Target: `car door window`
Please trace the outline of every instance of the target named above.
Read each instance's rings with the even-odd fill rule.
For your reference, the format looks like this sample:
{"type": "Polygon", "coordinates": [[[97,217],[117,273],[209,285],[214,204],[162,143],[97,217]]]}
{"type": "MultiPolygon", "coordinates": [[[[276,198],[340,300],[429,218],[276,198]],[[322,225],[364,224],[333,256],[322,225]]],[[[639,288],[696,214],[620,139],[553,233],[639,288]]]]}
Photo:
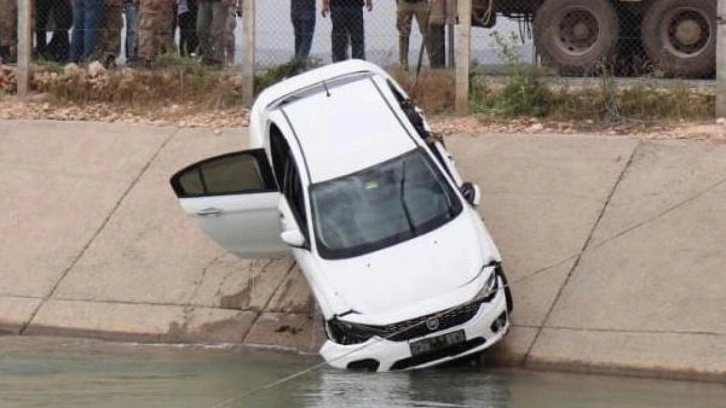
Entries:
{"type": "Polygon", "coordinates": [[[254,192],[275,191],[276,187],[268,163],[261,148],[247,151],[233,153],[215,157],[190,166],[182,170],[173,176],[171,182],[177,196],[181,198],[188,197],[211,196],[254,192]]]}
{"type": "Polygon", "coordinates": [[[281,192],[286,199],[290,206],[294,216],[303,234],[307,236],[307,220],[305,208],[304,194],[298,168],[291,154],[290,148],[288,143],[277,126],[273,124],[270,127],[270,143],[271,153],[275,177],[281,192]]]}
{"type": "Polygon", "coordinates": [[[283,194],[291,205],[291,208],[303,231],[306,231],[307,220],[305,211],[304,192],[303,194],[302,184],[297,167],[291,159],[288,163],[288,168],[286,173],[285,184],[283,190],[283,194]]]}

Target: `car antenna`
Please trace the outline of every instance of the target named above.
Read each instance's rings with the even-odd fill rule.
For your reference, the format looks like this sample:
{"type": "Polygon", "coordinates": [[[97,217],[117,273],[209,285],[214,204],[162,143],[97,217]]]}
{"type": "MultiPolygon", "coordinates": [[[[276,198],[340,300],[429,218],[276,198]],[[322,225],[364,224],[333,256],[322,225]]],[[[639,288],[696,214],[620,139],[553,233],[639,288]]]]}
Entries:
{"type": "Polygon", "coordinates": [[[323,78],[322,83],[324,88],[326,92],[326,96],[329,97],[331,96],[329,89],[325,80],[323,78]]]}

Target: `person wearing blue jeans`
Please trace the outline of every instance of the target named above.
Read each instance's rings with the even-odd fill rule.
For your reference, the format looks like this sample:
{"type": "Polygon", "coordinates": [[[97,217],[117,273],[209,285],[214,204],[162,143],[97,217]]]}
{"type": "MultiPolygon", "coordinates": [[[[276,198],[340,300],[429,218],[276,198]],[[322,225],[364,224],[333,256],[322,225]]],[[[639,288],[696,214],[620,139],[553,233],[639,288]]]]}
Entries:
{"type": "Polygon", "coordinates": [[[103,14],[105,4],[104,0],[72,0],[73,28],[70,47],[70,57],[71,61],[77,63],[83,61],[87,61],[93,56],[95,49],[97,36],[103,14]]]}
{"type": "Polygon", "coordinates": [[[364,33],[363,10],[364,4],[369,12],[372,10],[372,0],[322,0],[322,16],[325,17],[330,13],[333,26],[331,38],[332,57],[333,63],[347,59],[347,49],[350,43],[352,58],[357,59],[365,59],[365,38],[364,33]]]}
{"type": "Polygon", "coordinates": [[[291,19],[294,31],[294,36],[295,58],[300,59],[304,59],[308,58],[310,53],[316,21],[316,11],[315,0],[291,0],[291,19]]]}
{"type": "Polygon", "coordinates": [[[137,60],[138,39],[139,17],[140,19],[139,10],[139,0],[124,0],[124,12],[126,24],[125,54],[127,62],[131,62],[137,60]]]}

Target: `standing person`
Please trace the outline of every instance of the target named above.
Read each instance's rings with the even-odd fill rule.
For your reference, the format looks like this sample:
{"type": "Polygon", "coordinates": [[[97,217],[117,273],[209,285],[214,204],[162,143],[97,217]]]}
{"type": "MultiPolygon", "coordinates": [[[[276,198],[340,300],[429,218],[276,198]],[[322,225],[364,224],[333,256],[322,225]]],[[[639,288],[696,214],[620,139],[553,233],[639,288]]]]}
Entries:
{"type": "Polygon", "coordinates": [[[172,9],[173,3],[177,0],[140,0],[140,17],[138,44],[138,62],[146,68],[151,68],[155,63],[161,49],[160,40],[164,32],[169,30],[170,21],[163,18],[169,14],[164,11],[167,9],[172,9]]]}
{"type": "Polygon", "coordinates": [[[233,0],[232,5],[229,6],[229,10],[227,20],[225,27],[224,36],[223,40],[224,44],[225,55],[224,64],[230,66],[234,64],[234,61],[236,46],[235,32],[237,24],[237,17],[242,17],[242,7],[241,0],[233,0]]]}
{"type": "Polygon", "coordinates": [[[200,43],[200,49],[202,56],[202,62],[207,65],[221,66],[224,60],[224,45],[223,41],[225,27],[229,13],[230,0],[200,0],[199,5],[197,19],[197,33],[200,43]]]}
{"type": "Polygon", "coordinates": [[[192,57],[196,55],[198,45],[198,41],[196,33],[197,5],[196,0],[179,0],[177,17],[180,34],[179,47],[180,55],[184,57],[192,57]]]}
{"type": "Polygon", "coordinates": [[[175,41],[175,35],[177,23],[177,17],[176,8],[177,0],[167,0],[168,6],[161,7],[161,14],[160,19],[163,21],[161,30],[159,34],[160,54],[178,54],[178,50],[175,41]]]}
{"type": "Polygon", "coordinates": [[[69,31],[72,25],[72,11],[70,0],[36,0],[35,7],[35,30],[36,54],[45,59],[58,62],[63,62],[68,59],[70,48],[69,31]],[[47,29],[51,14],[54,23],[53,32],[50,43],[47,40],[47,29]]]}
{"type": "Polygon", "coordinates": [[[72,32],[70,56],[71,61],[77,63],[83,61],[87,61],[93,56],[95,51],[98,31],[102,19],[104,7],[104,0],[72,0],[73,30],[72,32]]]}
{"type": "Polygon", "coordinates": [[[137,60],[139,20],[139,0],[124,0],[124,11],[126,22],[125,56],[126,56],[127,63],[133,62],[137,60]]]}
{"type": "Polygon", "coordinates": [[[446,4],[451,0],[431,0],[431,11],[429,21],[427,48],[429,60],[429,64],[431,68],[444,68],[446,63],[446,38],[445,31],[446,23],[448,18],[447,13],[454,15],[456,7],[446,4]]]}
{"type": "Polygon", "coordinates": [[[325,17],[330,13],[333,25],[331,39],[332,57],[333,63],[347,59],[347,48],[350,43],[352,58],[357,59],[365,59],[365,41],[363,15],[362,9],[365,5],[369,12],[372,11],[372,0],[322,0],[322,16],[325,17]]]}
{"type": "Polygon", "coordinates": [[[98,49],[97,54],[98,58],[107,69],[116,65],[116,58],[119,56],[121,48],[121,31],[123,27],[123,21],[122,17],[123,7],[123,0],[105,0],[105,5],[103,19],[103,29],[100,34],[98,49]]]}
{"type": "Polygon", "coordinates": [[[308,59],[311,49],[316,21],[316,9],[315,0],[291,0],[291,19],[294,31],[294,37],[295,59],[308,59]]]}
{"type": "Polygon", "coordinates": [[[0,60],[4,63],[13,63],[16,61],[17,39],[17,0],[0,0],[0,10],[3,10],[0,14],[0,60]]]}
{"type": "Polygon", "coordinates": [[[402,69],[407,71],[409,68],[409,44],[413,18],[415,17],[419,30],[424,40],[427,53],[430,59],[431,51],[430,40],[428,35],[429,27],[429,20],[431,12],[431,8],[429,0],[397,0],[397,21],[396,26],[399,33],[399,63],[402,69]]]}

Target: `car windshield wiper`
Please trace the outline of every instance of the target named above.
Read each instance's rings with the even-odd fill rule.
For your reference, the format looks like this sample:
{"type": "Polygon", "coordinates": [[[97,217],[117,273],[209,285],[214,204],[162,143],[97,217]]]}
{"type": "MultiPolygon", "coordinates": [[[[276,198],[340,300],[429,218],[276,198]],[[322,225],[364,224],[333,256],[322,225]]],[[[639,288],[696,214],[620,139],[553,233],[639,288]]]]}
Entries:
{"type": "Polygon", "coordinates": [[[410,211],[405,201],[405,193],[406,171],[406,164],[405,159],[402,163],[402,170],[400,186],[399,195],[403,210],[410,229],[413,235],[416,235],[415,227],[412,221],[410,211]]]}

